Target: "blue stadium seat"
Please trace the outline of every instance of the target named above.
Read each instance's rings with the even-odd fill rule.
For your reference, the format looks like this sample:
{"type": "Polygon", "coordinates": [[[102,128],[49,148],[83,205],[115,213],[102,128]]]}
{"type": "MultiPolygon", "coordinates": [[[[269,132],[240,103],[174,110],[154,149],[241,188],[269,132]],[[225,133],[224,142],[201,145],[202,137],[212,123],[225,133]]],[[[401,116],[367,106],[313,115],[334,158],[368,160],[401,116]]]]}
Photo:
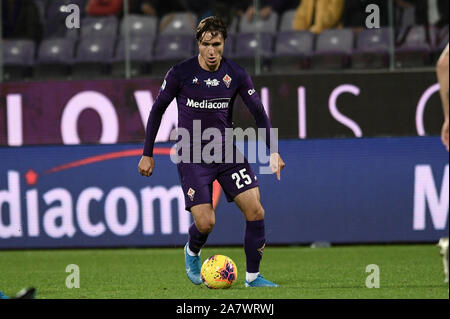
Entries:
{"type": "Polygon", "coordinates": [[[84,18],[81,22],[81,38],[95,37],[112,38],[116,38],[119,22],[117,17],[113,16],[106,16],[104,17],[88,17],[84,18]]]}
{"type": "Polygon", "coordinates": [[[88,37],[86,38],[82,38],[78,46],[72,70],[72,74],[73,78],[80,79],[106,76],[109,73],[114,51],[115,38],[88,37]]]}
{"type": "Polygon", "coordinates": [[[311,60],[311,68],[328,70],[329,69],[340,69],[347,68],[350,64],[353,50],[354,35],[352,29],[328,29],[317,35],[316,47],[311,60]]]}
{"type": "MultiPolygon", "coordinates": [[[[227,58],[230,57],[232,57],[235,51],[235,43],[236,35],[234,34],[228,34],[228,36],[225,43],[223,55],[227,58]]],[[[196,51],[198,54],[198,46],[196,46],[196,51]]]]}
{"type": "Polygon", "coordinates": [[[412,27],[408,29],[405,40],[401,43],[395,48],[395,65],[400,68],[417,67],[429,65],[431,61],[431,48],[430,44],[427,39],[427,32],[424,26],[417,25],[412,27]]]}
{"type": "Polygon", "coordinates": [[[120,33],[122,36],[125,35],[126,30],[129,30],[130,37],[155,37],[157,30],[157,18],[152,16],[136,15],[130,15],[123,18],[121,22],[120,33]]]}
{"type": "Polygon", "coordinates": [[[259,19],[254,19],[249,21],[244,17],[240,19],[239,29],[239,33],[243,34],[246,33],[253,33],[257,32],[264,33],[272,33],[272,34],[277,32],[278,14],[274,12],[272,12],[269,17],[265,20],[259,19]]]}
{"type": "Polygon", "coordinates": [[[273,54],[273,34],[269,33],[248,33],[244,34],[237,34],[235,42],[235,52],[229,57],[231,58],[246,69],[248,73],[255,74],[255,57],[258,53],[261,58],[261,71],[265,72],[269,70],[270,66],[270,60],[273,54]]]}
{"type": "Polygon", "coordinates": [[[2,40],[2,54],[4,70],[4,79],[8,81],[11,80],[22,80],[29,77],[31,73],[31,68],[34,63],[36,47],[34,41],[30,40],[2,40]]]}
{"type": "Polygon", "coordinates": [[[178,12],[174,13],[170,13],[165,15],[160,19],[159,28],[159,32],[163,35],[167,34],[184,35],[184,34],[193,36],[192,35],[196,27],[197,17],[195,14],[188,12],[178,12]]]}
{"type": "MultiPolygon", "coordinates": [[[[153,58],[153,45],[154,41],[153,38],[147,37],[141,37],[131,36],[128,43],[130,62],[130,73],[132,77],[149,74],[150,72],[150,65],[153,58]]],[[[125,62],[126,56],[125,43],[125,39],[122,37],[118,43],[115,56],[113,57],[112,72],[111,72],[113,76],[121,77],[125,76],[125,62]]]]}
{"type": "Polygon", "coordinates": [[[449,42],[449,26],[447,25],[441,28],[434,27],[430,27],[431,48],[432,52],[432,61],[437,61],[441,54],[444,49],[449,42]]]}
{"type": "Polygon", "coordinates": [[[292,31],[293,29],[293,21],[296,11],[297,10],[287,10],[281,15],[280,20],[281,18],[280,24],[279,31],[283,32],[288,31],[292,31]]]}
{"type": "Polygon", "coordinates": [[[194,52],[194,39],[191,34],[187,35],[159,35],[156,40],[152,68],[152,74],[159,75],[165,75],[170,68],[175,64],[179,62],[192,56],[194,52]]]}
{"type": "Polygon", "coordinates": [[[279,32],[276,37],[275,51],[272,60],[272,71],[275,73],[284,73],[297,72],[302,69],[308,69],[310,61],[309,60],[313,52],[314,38],[314,34],[308,31],[285,31],[283,32],[279,32]]]}
{"type": "Polygon", "coordinates": [[[365,68],[387,68],[389,65],[390,37],[391,31],[389,28],[381,28],[377,29],[366,29],[361,31],[358,36],[355,50],[352,55],[352,67],[360,69],[365,68]]]}
{"type": "Polygon", "coordinates": [[[237,33],[238,31],[239,21],[239,17],[235,16],[232,20],[230,24],[228,26],[228,30],[227,28],[228,35],[233,35],[237,33]]]}
{"type": "Polygon", "coordinates": [[[39,48],[36,62],[33,68],[33,74],[34,78],[41,79],[66,78],[70,73],[72,62],[73,64],[75,43],[72,39],[66,38],[53,38],[42,41],[39,48]]]}

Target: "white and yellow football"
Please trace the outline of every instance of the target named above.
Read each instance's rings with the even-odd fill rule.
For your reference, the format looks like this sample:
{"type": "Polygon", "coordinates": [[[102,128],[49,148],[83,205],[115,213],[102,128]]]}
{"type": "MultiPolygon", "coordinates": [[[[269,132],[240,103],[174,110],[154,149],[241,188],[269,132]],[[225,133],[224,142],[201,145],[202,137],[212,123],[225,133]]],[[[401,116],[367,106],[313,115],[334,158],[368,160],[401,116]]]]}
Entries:
{"type": "Polygon", "coordinates": [[[229,288],[236,281],[237,277],[237,269],[236,265],[232,259],[226,256],[222,255],[214,255],[205,260],[201,268],[201,277],[202,281],[208,288],[215,289],[222,289],[229,288]]]}

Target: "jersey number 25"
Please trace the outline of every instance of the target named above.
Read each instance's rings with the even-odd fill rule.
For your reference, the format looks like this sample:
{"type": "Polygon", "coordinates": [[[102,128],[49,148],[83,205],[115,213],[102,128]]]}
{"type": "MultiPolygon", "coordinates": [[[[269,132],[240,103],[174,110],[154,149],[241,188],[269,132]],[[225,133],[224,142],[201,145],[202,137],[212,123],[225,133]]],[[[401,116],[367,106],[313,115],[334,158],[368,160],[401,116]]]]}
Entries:
{"type": "Polygon", "coordinates": [[[237,189],[241,189],[245,185],[241,183],[241,179],[243,179],[243,181],[245,184],[246,185],[250,185],[252,181],[250,176],[249,175],[244,172],[246,172],[246,168],[239,170],[239,175],[237,172],[232,174],[231,176],[233,180],[235,180],[237,189]]]}

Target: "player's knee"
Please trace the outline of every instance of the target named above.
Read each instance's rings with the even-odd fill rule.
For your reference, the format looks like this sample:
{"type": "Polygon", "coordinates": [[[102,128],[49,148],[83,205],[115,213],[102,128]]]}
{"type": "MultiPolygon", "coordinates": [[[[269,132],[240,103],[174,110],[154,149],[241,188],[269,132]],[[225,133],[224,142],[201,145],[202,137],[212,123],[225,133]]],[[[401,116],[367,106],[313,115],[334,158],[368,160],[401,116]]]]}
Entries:
{"type": "Polygon", "coordinates": [[[200,232],[204,234],[208,234],[212,232],[213,229],[215,224],[215,220],[212,218],[208,218],[202,220],[197,223],[197,227],[200,232]]]}
{"type": "Polygon", "coordinates": [[[251,220],[253,221],[260,220],[264,219],[265,215],[265,213],[264,208],[260,205],[259,205],[250,211],[247,215],[247,220],[251,220]]]}

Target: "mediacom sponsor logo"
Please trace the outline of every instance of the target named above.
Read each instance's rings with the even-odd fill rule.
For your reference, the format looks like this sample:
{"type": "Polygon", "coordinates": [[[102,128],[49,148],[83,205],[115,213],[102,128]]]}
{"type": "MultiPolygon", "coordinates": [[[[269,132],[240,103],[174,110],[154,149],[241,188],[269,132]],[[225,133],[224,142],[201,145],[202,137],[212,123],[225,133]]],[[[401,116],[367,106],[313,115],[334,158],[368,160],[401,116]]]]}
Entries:
{"type": "Polygon", "coordinates": [[[228,98],[224,98],[208,100],[204,100],[200,102],[196,101],[192,99],[188,98],[187,100],[187,104],[186,105],[190,107],[204,109],[224,109],[228,108],[229,103],[230,99],[228,98]]]}
{"type": "MultiPolygon", "coordinates": [[[[185,209],[183,192],[181,186],[175,185],[168,187],[160,186],[144,187],[137,190],[127,185],[115,185],[108,192],[97,186],[90,186],[83,189],[76,196],[70,186],[70,181],[64,188],[61,184],[42,193],[37,186],[39,175],[52,174],[78,167],[123,157],[139,156],[143,150],[137,149],[98,155],[73,162],[54,167],[39,174],[31,168],[24,174],[26,182],[31,188],[27,189],[20,177],[21,172],[12,169],[7,171],[7,184],[6,189],[0,189],[0,238],[4,239],[22,237],[32,237],[47,236],[51,238],[73,237],[77,232],[89,237],[97,237],[109,232],[117,236],[128,236],[142,228],[142,234],[150,236],[155,234],[155,214],[160,213],[160,231],[164,236],[176,233],[187,234],[191,222],[191,216],[185,209]],[[174,213],[178,214],[178,229],[173,230],[173,221],[174,213]],[[173,212],[172,205],[175,201],[177,209],[173,212]],[[157,201],[160,206],[154,205],[157,201]]],[[[167,148],[155,149],[157,154],[169,155],[171,150],[167,148]]],[[[215,183],[215,205],[217,203],[220,190],[215,183]]]]}

